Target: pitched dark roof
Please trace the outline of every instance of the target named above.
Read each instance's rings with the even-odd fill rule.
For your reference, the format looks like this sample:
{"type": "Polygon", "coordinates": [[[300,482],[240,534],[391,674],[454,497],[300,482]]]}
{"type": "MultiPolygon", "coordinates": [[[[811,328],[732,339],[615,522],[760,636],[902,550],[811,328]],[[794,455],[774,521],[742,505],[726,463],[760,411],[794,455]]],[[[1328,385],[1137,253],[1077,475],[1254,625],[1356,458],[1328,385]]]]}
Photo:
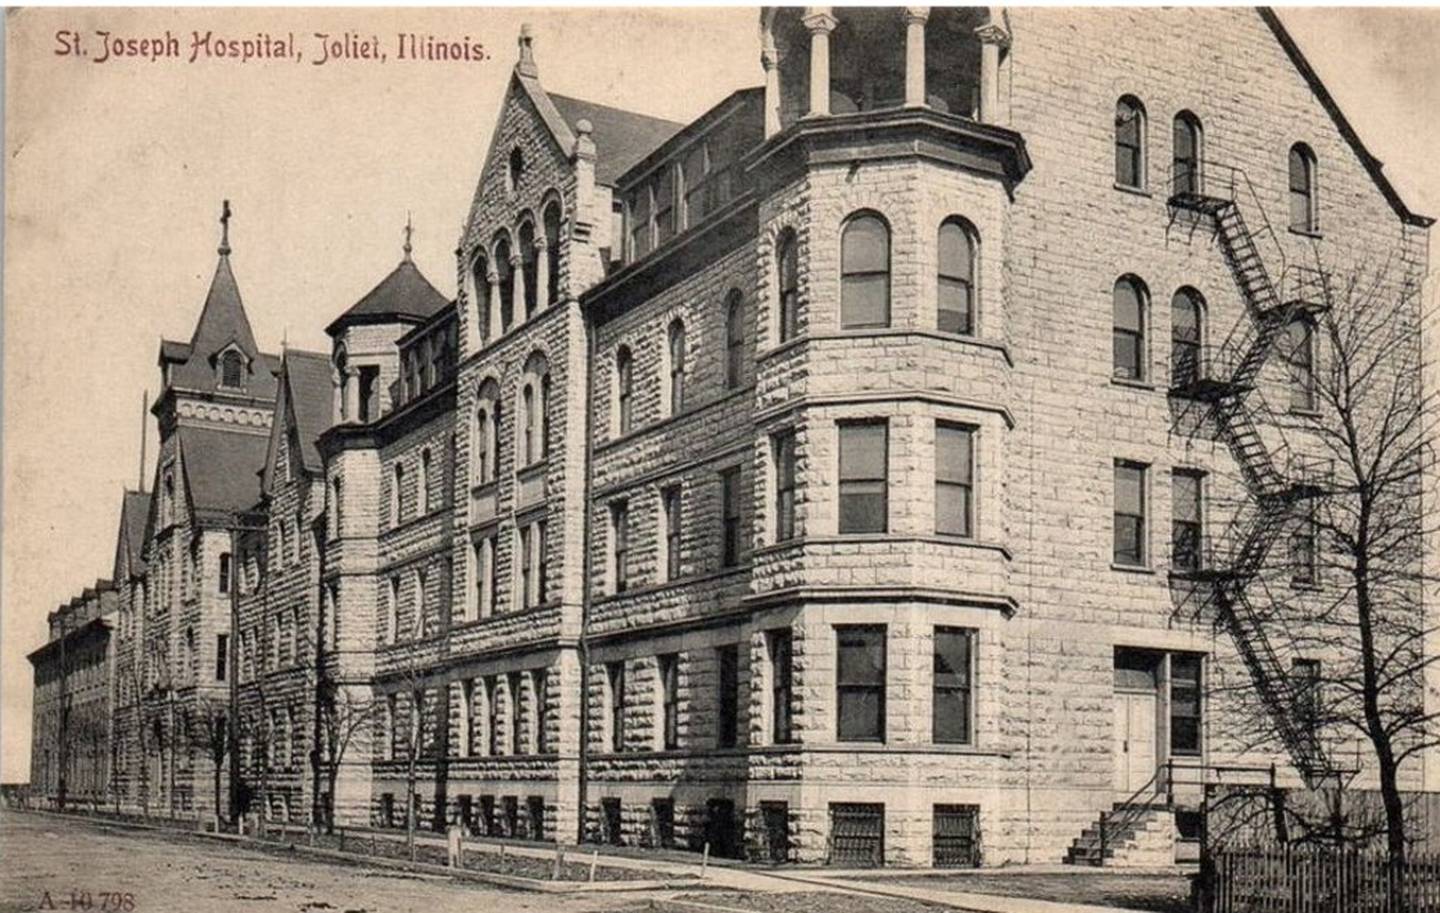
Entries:
{"type": "Polygon", "coordinates": [[[184,474],[192,504],[197,511],[239,512],[253,509],[261,495],[258,473],[264,468],[269,439],[265,436],[186,426],[182,426],[177,431],[184,474]]]}
{"type": "Polygon", "coordinates": [[[286,351],[284,375],[298,435],[303,463],[307,471],[320,472],[323,468],[323,461],[316,445],[319,437],[332,424],[333,394],[330,359],[324,354],[291,349],[286,351]]]}
{"type": "Polygon", "coordinates": [[[593,128],[592,137],[596,147],[596,182],[613,187],[620,176],[681,129],[684,124],[548,92],[550,100],[573,131],[580,119],[590,120],[593,128]]]}
{"type": "MultiPolygon", "coordinates": [[[[123,551],[131,574],[136,574],[144,570],[145,565],[142,556],[147,519],[150,507],[151,496],[150,492],[125,490],[123,497],[117,556],[123,551]]],[[[117,578],[120,568],[117,560],[116,570],[117,578]]]]}
{"type": "Polygon", "coordinates": [[[408,322],[420,322],[448,306],[449,301],[419,270],[411,260],[403,259],[396,268],[376,286],[326,328],[327,333],[334,335],[345,326],[356,323],[399,321],[408,322]]]}
{"type": "Polygon", "coordinates": [[[1258,12],[1309,86],[1384,197],[1403,223],[1418,227],[1429,227],[1435,222],[1434,218],[1416,213],[1410,210],[1383,172],[1383,163],[1369,151],[1273,9],[1268,7],[1259,7],[1258,12]]]}
{"type": "Polygon", "coordinates": [[[215,358],[231,344],[241,350],[249,361],[250,371],[244,386],[244,395],[266,400],[273,399],[276,389],[275,375],[278,364],[272,356],[259,352],[227,254],[221,254],[198,321],[188,344],[166,339],[161,341],[160,362],[175,364],[169,379],[172,385],[192,390],[213,391],[220,385],[215,358]]]}

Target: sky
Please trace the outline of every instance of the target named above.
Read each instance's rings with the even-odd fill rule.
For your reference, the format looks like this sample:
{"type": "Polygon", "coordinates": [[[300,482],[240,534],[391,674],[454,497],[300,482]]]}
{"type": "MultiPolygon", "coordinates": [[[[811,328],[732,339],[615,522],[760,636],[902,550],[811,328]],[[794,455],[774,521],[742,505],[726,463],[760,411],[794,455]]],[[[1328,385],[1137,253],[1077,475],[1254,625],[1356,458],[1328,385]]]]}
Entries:
{"type": "MultiPolygon", "coordinates": [[[[443,293],[455,293],[454,248],[480,172],[523,22],[532,23],[542,84],[552,91],[685,121],[740,87],[762,83],[756,8],[551,9],[65,10],[30,8],[6,15],[3,500],[0,509],[0,781],[28,779],[31,671],[25,655],[44,641],[46,613],[110,572],[122,489],[139,485],[143,395],[158,391],[158,339],[188,340],[215,267],[221,198],[232,201],[232,263],[256,337],[267,352],[289,346],[328,352],[323,327],[385,276],[399,259],[407,214],[415,223],[415,261],[443,293]],[[238,38],[295,33],[306,60],[237,62],[121,59],[97,63],[96,29],[123,36],[165,35],[178,35],[185,58],[194,30],[238,38]],[[403,32],[483,45],[487,59],[478,62],[314,61],[314,32],[360,39],[403,32]],[[58,30],[82,34],[88,57],[59,53],[58,30]]],[[[1440,10],[1285,8],[1281,17],[1413,211],[1440,215],[1440,54],[1440,10]]],[[[148,485],[157,447],[153,419],[145,418],[148,485]]]]}

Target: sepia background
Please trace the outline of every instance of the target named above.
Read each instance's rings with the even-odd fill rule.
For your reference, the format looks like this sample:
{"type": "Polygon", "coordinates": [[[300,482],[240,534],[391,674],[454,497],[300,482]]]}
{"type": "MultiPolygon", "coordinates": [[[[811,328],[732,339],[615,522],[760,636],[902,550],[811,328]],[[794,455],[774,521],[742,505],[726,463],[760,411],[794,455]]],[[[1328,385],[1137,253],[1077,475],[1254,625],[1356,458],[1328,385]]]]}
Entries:
{"type": "MultiPolygon", "coordinates": [[[[122,486],[149,485],[156,448],[152,418],[142,422],[142,394],[157,392],[159,338],[188,339],[214,268],[221,198],[232,201],[232,263],[260,348],[277,353],[282,345],[328,352],[323,327],[373,286],[399,259],[407,212],[414,216],[416,262],[445,294],[454,295],[454,251],[513,59],[520,23],[532,23],[541,79],[548,90],[687,122],[739,87],[762,83],[756,8],[505,10],[10,10],[5,21],[4,474],[0,588],[0,780],[28,779],[31,670],[24,656],[44,640],[46,613],[110,570],[122,486]],[[162,35],[167,28],[186,46],[194,29],[243,38],[255,32],[297,33],[308,54],[312,32],[377,34],[390,46],[397,31],[482,42],[492,58],[483,62],[349,63],[114,60],[104,64],[55,55],[57,30],[162,35]],[[142,426],[152,465],[140,466],[142,426]]],[[[1440,9],[1285,9],[1279,14],[1412,209],[1440,216],[1440,9]]]]}

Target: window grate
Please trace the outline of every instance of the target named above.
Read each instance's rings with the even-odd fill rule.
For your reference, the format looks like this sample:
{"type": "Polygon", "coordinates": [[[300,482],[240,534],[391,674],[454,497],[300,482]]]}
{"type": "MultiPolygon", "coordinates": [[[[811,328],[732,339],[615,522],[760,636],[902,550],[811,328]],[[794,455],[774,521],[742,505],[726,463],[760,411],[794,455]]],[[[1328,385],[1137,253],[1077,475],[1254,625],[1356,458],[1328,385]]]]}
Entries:
{"type": "Polygon", "coordinates": [[[933,816],[933,866],[938,867],[963,868],[980,866],[979,807],[974,805],[935,805],[933,816]]]}
{"type": "Polygon", "coordinates": [[[831,803],[830,807],[831,829],[826,864],[844,867],[875,867],[883,865],[884,851],[884,805],[865,803],[831,803]]]}

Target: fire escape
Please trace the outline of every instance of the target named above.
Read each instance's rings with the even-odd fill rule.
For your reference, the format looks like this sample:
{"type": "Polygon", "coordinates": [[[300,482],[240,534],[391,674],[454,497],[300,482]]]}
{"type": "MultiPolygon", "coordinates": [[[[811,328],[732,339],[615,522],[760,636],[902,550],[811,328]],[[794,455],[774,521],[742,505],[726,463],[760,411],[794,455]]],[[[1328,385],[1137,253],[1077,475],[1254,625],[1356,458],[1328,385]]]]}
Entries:
{"type": "Polygon", "coordinates": [[[1196,618],[1208,615],[1229,632],[1279,736],[1304,780],[1312,785],[1333,775],[1331,763],[1302,705],[1305,698],[1276,653],[1267,630],[1270,597],[1261,573],[1274,549],[1296,522],[1309,522],[1314,499],[1323,496],[1330,482],[1327,464],[1293,451],[1277,424],[1268,421],[1268,407],[1256,384],[1269,356],[1294,320],[1317,314],[1326,306],[1326,274],[1286,264],[1277,238],[1282,280],[1278,288],[1272,279],[1238,202],[1238,190],[1247,192],[1262,222],[1261,230],[1275,236],[1252,185],[1240,169],[1206,163],[1197,175],[1192,167],[1173,174],[1169,204],[1172,221],[1213,219],[1215,235],[1246,306],[1246,313],[1220,346],[1199,346],[1189,358],[1177,360],[1172,376],[1171,396],[1204,409],[1206,419],[1190,426],[1200,430],[1211,426],[1233,455],[1248,495],[1222,537],[1197,543],[1190,569],[1177,574],[1194,582],[1196,618]]]}

